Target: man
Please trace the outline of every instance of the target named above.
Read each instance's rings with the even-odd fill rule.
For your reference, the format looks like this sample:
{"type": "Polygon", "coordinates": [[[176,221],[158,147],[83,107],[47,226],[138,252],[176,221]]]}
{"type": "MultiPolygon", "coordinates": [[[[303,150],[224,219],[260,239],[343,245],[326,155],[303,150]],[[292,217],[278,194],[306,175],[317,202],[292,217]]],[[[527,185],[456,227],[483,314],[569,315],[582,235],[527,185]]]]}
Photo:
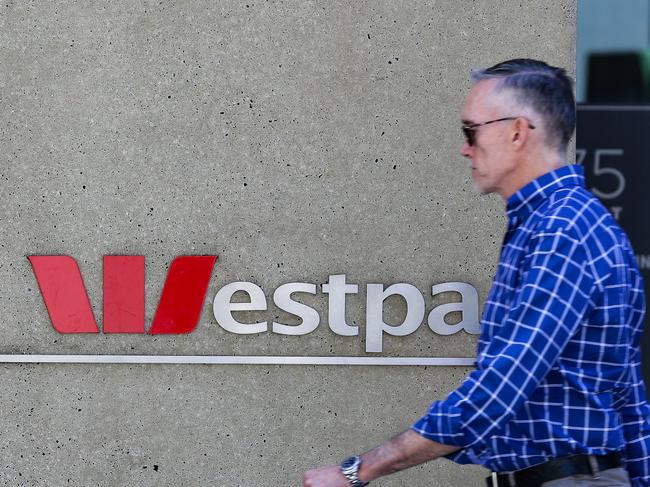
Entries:
{"type": "Polygon", "coordinates": [[[642,281],[628,239],[602,204],[585,189],[582,167],[565,164],[567,146],[575,128],[575,108],[571,82],[564,71],[533,59],[513,59],[473,74],[474,84],[461,114],[465,141],[460,153],[469,160],[476,189],[484,194],[496,192],[505,200],[508,223],[496,275],[484,309],[475,370],[445,400],[434,402],[427,413],[405,432],[361,456],[348,459],[341,465],[311,470],[304,475],[303,487],[344,487],[361,485],[382,476],[443,456],[461,463],[478,463],[492,471],[487,485],[536,487],[650,485],[650,412],[640,371],[640,340],[645,309],[642,281]]]}

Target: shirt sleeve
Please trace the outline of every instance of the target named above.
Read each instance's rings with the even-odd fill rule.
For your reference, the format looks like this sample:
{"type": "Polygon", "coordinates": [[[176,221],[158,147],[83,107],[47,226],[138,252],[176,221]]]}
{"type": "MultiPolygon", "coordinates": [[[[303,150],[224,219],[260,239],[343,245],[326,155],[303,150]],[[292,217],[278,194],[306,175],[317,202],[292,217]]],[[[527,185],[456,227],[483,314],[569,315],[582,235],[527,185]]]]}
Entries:
{"type": "Polygon", "coordinates": [[[615,391],[613,404],[619,414],[626,442],[626,468],[630,476],[632,487],[650,487],[650,408],[646,399],[646,391],[641,372],[641,361],[640,342],[643,326],[645,306],[643,292],[643,285],[641,281],[635,288],[636,292],[634,310],[636,324],[632,347],[629,387],[615,391]]]}
{"type": "Polygon", "coordinates": [[[498,433],[524,404],[553,365],[586,315],[595,285],[595,281],[588,267],[585,249],[579,241],[560,229],[539,231],[532,237],[531,250],[524,262],[518,287],[510,309],[496,334],[489,338],[490,343],[477,360],[477,369],[470,373],[463,383],[444,400],[433,403],[426,414],[413,425],[412,429],[423,436],[439,443],[467,448],[476,445],[498,433]]]}

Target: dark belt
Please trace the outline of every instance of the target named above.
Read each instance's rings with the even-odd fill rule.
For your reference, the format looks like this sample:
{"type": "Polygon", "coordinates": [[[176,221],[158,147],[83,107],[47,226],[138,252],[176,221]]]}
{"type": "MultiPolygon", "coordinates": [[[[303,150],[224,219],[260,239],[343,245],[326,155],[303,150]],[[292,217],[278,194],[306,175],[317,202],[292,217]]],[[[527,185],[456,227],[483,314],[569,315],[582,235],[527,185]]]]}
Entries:
{"type": "Polygon", "coordinates": [[[609,454],[600,456],[592,455],[575,455],[552,460],[535,466],[510,473],[500,474],[494,473],[486,479],[487,487],[538,487],[546,482],[576,475],[586,475],[597,476],[598,472],[609,469],[622,467],[623,463],[619,452],[614,452],[609,454]]]}

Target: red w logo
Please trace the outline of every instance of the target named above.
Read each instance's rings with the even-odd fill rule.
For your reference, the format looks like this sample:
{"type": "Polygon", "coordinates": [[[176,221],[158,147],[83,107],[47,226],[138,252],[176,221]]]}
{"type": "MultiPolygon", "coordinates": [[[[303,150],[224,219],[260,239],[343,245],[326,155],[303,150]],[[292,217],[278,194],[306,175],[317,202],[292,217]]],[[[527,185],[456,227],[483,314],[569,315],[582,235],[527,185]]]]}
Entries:
{"type": "MultiPolygon", "coordinates": [[[[98,333],[99,329],[95,320],[77,262],[70,256],[33,256],[27,256],[32,266],[53,326],[60,333],[98,333]]],[[[148,334],[182,334],[192,332],[197,326],[210,278],[217,256],[179,256],[171,263],[158,306],[148,334]]],[[[103,333],[145,333],[144,300],[144,277],[145,263],[144,256],[104,256],[103,282],[104,286],[103,333]]]]}

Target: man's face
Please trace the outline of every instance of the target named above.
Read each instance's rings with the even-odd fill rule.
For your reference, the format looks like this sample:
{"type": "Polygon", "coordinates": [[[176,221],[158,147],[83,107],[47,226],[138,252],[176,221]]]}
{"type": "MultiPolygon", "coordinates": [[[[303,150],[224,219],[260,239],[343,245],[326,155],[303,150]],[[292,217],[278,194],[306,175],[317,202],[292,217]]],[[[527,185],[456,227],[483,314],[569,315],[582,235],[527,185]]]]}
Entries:
{"type": "MultiPolygon", "coordinates": [[[[470,146],[466,140],[461,149],[461,154],[469,160],[475,188],[482,194],[496,192],[504,196],[503,190],[507,181],[517,166],[510,142],[512,141],[512,121],[504,121],[477,127],[474,131],[474,144],[470,146]]],[[[510,112],[510,105],[505,94],[495,93],[494,89],[497,80],[485,80],[479,82],[473,87],[468,96],[462,112],[461,118],[463,125],[471,125],[514,115],[510,112]]]]}

